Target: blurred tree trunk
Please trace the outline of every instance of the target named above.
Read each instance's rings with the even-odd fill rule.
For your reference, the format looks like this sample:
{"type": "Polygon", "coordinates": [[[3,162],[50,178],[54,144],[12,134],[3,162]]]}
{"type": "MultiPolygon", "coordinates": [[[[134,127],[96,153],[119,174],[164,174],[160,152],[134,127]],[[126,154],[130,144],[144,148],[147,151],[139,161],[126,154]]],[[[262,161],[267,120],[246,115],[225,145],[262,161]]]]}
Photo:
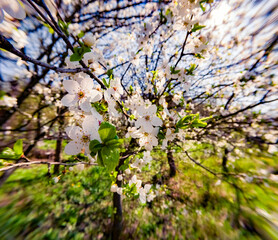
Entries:
{"type": "MultiPolygon", "coordinates": [[[[59,128],[58,137],[56,142],[55,157],[54,161],[56,162],[60,162],[61,160],[62,142],[63,138],[62,140],[63,124],[64,124],[62,115],[61,114],[61,109],[59,108],[57,108],[57,113],[59,124],[59,128]]],[[[58,174],[59,173],[60,165],[54,165],[54,174],[58,174]]]]}
{"type": "Polygon", "coordinates": [[[167,157],[170,170],[169,169],[169,174],[170,178],[174,177],[176,174],[176,166],[174,161],[172,149],[168,149],[167,153],[167,157]]]}
{"type": "MultiPolygon", "coordinates": [[[[55,157],[54,161],[56,162],[60,162],[61,160],[61,154],[62,144],[61,131],[59,131],[59,135],[57,140],[56,142],[55,157]]],[[[54,174],[58,174],[59,172],[60,165],[54,165],[54,174]]]]}
{"type": "MultiPolygon", "coordinates": [[[[122,230],[122,223],[123,219],[122,214],[122,197],[116,192],[114,192],[113,195],[113,207],[115,212],[114,213],[112,231],[112,240],[116,240],[120,239],[120,237],[122,230]]],[[[117,179],[116,183],[118,187],[121,187],[121,181],[118,181],[117,179]]]]}

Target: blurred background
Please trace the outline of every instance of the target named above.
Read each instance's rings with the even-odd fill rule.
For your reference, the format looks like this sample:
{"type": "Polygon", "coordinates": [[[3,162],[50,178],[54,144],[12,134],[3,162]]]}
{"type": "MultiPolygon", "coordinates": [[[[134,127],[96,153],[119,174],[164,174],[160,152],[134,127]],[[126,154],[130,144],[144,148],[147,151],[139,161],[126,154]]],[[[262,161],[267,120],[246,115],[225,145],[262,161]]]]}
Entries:
{"type": "MultiPolygon", "coordinates": [[[[200,113],[202,117],[213,116],[206,128],[188,131],[181,146],[173,144],[170,150],[165,151],[158,148],[153,151],[151,166],[143,168],[145,174],[136,174],[146,182],[159,185],[156,198],[150,203],[142,204],[136,199],[124,199],[123,204],[124,225],[122,239],[278,239],[278,111],[277,49],[278,31],[277,1],[224,0],[220,1],[208,1],[202,20],[206,27],[202,33],[208,40],[208,50],[202,51],[194,78],[189,78],[190,89],[186,91],[174,85],[171,90],[179,91],[182,102],[176,104],[173,93],[169,90],[169,99],[174,99],[168,108],[175,107],[188,113],[200,113]],[[222,174],[224,181],[217,177],[217,173],[222,174]]],[[[111,177],[102,167],[94,166],[55,166],[43,164],[0,171],[0,239],[109,239],[111,235],[111,225],[114,211],[112,206],[111,177]]],[[[17,139],[23,139],[24,154],[30,160],[68,163],[89,162],[88,158],[81,154],[75,157],[67,155],[62,151],[69,140],[65,133],[65,128],[72,123],[72,117],[60,101],[65,92],[61,85],[63,75],[31,63],[27,63],[7,51],[0,49],[0,150],[13,146],[17,139]]],[[[74,42],[88,33],[93,34],[96,53],[101,50],[106,67],[95,66],[98,77],[103,77],[109,66],[115,66],[114,73],[119,76],[125,75],[123,85],[127,87],[136,83],[145,91],[146,71],[137,71],[130,58],[134,57],[134,50],[138,45],[137,40],[142,34],[142,25],[151,23],[172,1],[111,1],[51,0],[45,1],[55,18],[65,20],[58,25],[67,31],[69,39],[74,42]],[[115,44],[115,39],[129,40],[129,44],[121,45],[115,44]]],[[[52,28],[42,20],[26,0],[19,3],[24,7],[24,18],[5,11],[5,1],[1,2],[5,18],[0,24],[0,33],[8,39],[16,49],[34,59],[58,66],[64,66],[69,52],[60,36],[54,33],[52,28]]],[[[165,56],[169,57],[181,48],[183,31],[173,30],[171,37],[157,29],[157,43],[152,43],[153,49],[144,50],[138,59],[143,69],[147,67],[154,70],[164,68],[159,54],[163,46],[168,46],[165,56]]],[[[0,169],[22,162],[17,160],[0,159],[0,169]]],[[[186,66],[195,58],[190,56],[181,62],[186,66]]],[[[10,0],[10,4],[16,6],[19,2],[10,0]]],[[[144,99],[151,97],[145,92],[144,99]]],[[[168,19],[165,24],[172,25],[168,19]]]]}

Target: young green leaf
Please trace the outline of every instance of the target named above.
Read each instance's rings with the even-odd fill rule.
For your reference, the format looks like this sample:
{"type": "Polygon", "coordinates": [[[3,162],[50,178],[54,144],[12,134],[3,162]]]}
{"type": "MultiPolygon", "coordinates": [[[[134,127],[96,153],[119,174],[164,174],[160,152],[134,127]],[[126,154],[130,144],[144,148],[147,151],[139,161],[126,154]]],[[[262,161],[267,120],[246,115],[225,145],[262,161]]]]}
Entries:
{"type": "Polygon", "coordinates": [[[191,32],[195,32],[205,27],[204,25],[199,25],[199,23],[198,23],[194,24],[194,25],[191,31],[191,32]]]}
{"type": "Polygon", "coordinates": [[[101,139],[103,143],[108,142],[110,140],[114,139],[116,135],[116,130],[115,126],[114,126],[107,122],[102,122],[98,131],[101,139]]]}
{"type": "Polygon", "coordinates": [[[0,154],[0,159],[11,159],[15,160],[20,158],[21,157],[21,153],[20,155],[15,153],[11,148],[7,147],[5,148],[4,148],[2,152],[0,154]]]}
{"type": "Polygon", "coordinates": [[[97,153],[100,149],[101,149],[103,145],[97,140],[92,140],[91,142],[90,140],[89,148],[91,152],[90,154],[93,158],[97,153]]]}
{"type": "Polygon", "coordinates": [[[15,144],[14,143],[13,149],[16,155],[20,155],[20,157],[23,153],[23,143],[22,139],[18,139],[15,144]]]}
{"type": "Polygon", "coordinates": [[[105,146],[101,149],[100,154],[101,158],[105,167],[106,167],[108,171],[114,171],[119,162],[119,156],[120,156],[118,148],[116,148],[109,146],[105,146]]]}

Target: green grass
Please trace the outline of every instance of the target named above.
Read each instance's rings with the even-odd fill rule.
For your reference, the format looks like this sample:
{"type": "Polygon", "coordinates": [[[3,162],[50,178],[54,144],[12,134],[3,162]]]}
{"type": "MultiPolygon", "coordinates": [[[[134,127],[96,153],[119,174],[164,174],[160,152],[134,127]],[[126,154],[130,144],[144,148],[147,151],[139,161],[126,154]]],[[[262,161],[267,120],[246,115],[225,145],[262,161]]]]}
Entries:
{"type": "MultiPolygon", "coordinates": [[[[156,151],[153,155],[152,168],[145,168],[146,176],[137,172],[138,178],[142,178],[146,182],[152,182],[156,173],[156,180],[166,185],[164,189],[165,193],[161,193],[153,202],[145,205],[140,204],[138,199],[124,199],[123,203],[124,221],[124,228],[122,239],[262,239],[277,239],[277,215],[278,187],[276,183],[266,179],[248,182],[241,178],[228,176],[223,180],[221,184],[216,186],[217,178],[191,162],[183,153],[176,152],[174,155],[178,171],[174,178],[161,182],[168,173],[168,166],[165,152],[156,151]],[[233,186],[238,185],[239,190],[233,186]]],[[[60,180],[56,185],[47,175],[47,166],[35,166],[31,168],[18,169],[7,181],[0,190],[0,240],[17,239],[109,239],[110,230],[113,212],[112,203],[112,195],[109,190],[111,182],[110,177],[101,167],[90,167],[81,172],[75,171],[61,173],[60,180]]],[[[257,151],[237,159],[233,162],[229,161],[228,168],[229,173],[240,174],[255,174],[256,170],[277,166],[277,156],[273,156],[257,151]]],[[[222,171],[220,154],[212,154],[213,148],[208,145],[197,145],[188,152],[193,158],[217,173],[222,171]]],[[[53,146],[56,142],[47,142],[53,146]]]]}

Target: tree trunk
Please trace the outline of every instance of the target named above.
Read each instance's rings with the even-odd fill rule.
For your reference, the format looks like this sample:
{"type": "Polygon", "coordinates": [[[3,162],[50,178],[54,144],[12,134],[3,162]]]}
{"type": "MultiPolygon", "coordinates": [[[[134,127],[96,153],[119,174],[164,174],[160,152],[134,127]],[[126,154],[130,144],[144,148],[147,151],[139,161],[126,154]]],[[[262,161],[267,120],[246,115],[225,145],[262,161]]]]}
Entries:
{"type": "MultiPolygon", "coordinates": [[[[60,128],[59,133],[59,135],[57,140],[56,142],[55,157],[54,161],[56,162],[60,162],[61,161],[61,157],[62,141],[62,133],[60,128]]],[[[60,165],[54,165],[54,174],[58,174],[59,172],[60,165]]]]}
{"type": "MultiPolygon", "coordinates": [[[[115,211],[113,218],[112,235],[112,240],[119,240],[122,230],[122,223],[123,219],[122,214],[122,197],[116,192],[114,193],[113,194],[113,207],[115,211]]],[[[116,181],[117,186],[120,187],[121,187],[121,181],[116,181]]]]}
{"type": "Polygon", "coordinates": [[[170,170],[169,169],[169,174],[170,178],[174,177],[176,174],[176,167],[173,156],[173,153],[171,149],[168,149],[167,153],[167,157],[170,170]]]}

